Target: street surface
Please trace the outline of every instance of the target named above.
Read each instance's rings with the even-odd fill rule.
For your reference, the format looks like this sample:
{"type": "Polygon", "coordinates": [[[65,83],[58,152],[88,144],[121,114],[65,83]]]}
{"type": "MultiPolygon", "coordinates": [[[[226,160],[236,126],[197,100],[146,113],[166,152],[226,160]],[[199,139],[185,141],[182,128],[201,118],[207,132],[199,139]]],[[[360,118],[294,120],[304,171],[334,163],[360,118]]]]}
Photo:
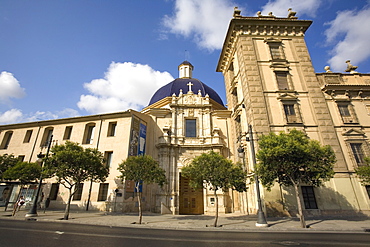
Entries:
{"type": "Polygon", "coordinates": [[[59,222],[17,221],[11,220],[0,220],[0,247],[30,247],[34,246],[41,247],[54,247],[65,246],[69,247],[118,246],[124,246],[137,247],[146,246],[151,247],[196,246],[210,246],[214,247],[223,246],[231,246],[235,247],[244,246],[281,246],[349,246],[353,247],[360,246],[370,246],[370,233],[326,232],[248,232],[212,231],[174,230],[116,227],[75,224],[61,221],[59,222]]]}

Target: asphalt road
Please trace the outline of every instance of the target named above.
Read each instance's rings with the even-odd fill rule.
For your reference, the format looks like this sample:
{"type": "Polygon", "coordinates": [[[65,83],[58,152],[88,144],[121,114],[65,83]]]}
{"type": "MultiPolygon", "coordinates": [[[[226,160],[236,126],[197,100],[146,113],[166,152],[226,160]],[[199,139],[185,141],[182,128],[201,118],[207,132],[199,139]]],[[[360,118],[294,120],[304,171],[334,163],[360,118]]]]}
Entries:
{"type": "Polygon", "coordinates": [[[68,246],[66,247],[123,246],[137,247],[146,246],[154,247],[193,246],[210,246],[214,247],[223,246],[231,246],[235,247],[244,246],[310,246],[370,246],[370,233],[320,232],[252,232],[202,231],[150,229],[138,227],[130,228],[86,225],[66,223],[27,221],[0,220],[0,246],[13,247],[33,246],[42,247],[51,247],[68,246]]]}

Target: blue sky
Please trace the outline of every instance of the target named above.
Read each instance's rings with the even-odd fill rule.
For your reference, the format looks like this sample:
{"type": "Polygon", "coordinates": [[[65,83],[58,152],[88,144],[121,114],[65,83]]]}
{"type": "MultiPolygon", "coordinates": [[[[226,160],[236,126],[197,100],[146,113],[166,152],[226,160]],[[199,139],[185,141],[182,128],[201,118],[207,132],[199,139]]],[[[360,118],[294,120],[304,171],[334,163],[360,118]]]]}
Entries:
{"type": "Polygon", "coordinates": [[[346,68],[345,60],[350,59],[352,64],[359,67],[357,71],[363,73],[370,73],[370,1],[360,0],[347,1],[343,0],[262,0],[258,1],[246,0],[231,1],[226,0],[79,0],[0,0],[0,124],[16,123],[87,115],[119,111],[130,109],[140,110],[147,105],[151,97],[157,89],[178,77],[178,65],[186,59],[194,65],[193,77],[197,78],[218,92],[226,105],[224,83],[222,74],[215,71],[226,31],[236,5],[242,10],[242,16],[256,16],[256,12],[261,10],[264,15],[271,11],[277,17],[287,17],[287,8],[292,7],[299,18],[313,20],[313,24],[306,34],[306,40],[316,72],[324,72],[324,66],[330,65],[333,72],[343,72],[346,68]]]}

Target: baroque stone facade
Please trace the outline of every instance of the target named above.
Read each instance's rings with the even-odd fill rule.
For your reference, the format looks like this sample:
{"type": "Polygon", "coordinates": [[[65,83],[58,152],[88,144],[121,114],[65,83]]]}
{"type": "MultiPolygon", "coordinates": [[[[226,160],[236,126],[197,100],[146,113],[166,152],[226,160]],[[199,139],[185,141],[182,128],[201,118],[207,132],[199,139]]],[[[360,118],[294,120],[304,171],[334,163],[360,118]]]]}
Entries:
{"type": "MultiPolygon", "coordinates": [[[[228,105],[233,121],[232,139],[240,140],[236,147],[243,147],[250,161],[250,143],[246,141],[250,133],[248,126],[253,126],[255,136],[272,132],[288,131],[294,128],[305,132],[311,138],[319,140],[322,144],[331,146],[336,153],[335,176],[320,189],[305,185],[302,191],[307,213],[322,214],[364,212],[369,214],[369,188],[361,185],[354,173],[356,167],[364,164],[363,158],[370,155],[369,151],[370,117],[369,111],[370,97],[369,74],[353,73],[357,66],[353,66],[347,61],[348,67],[346,71],[351,73],[332,73],[328,67],[325,73],[315,73],[304,38],[305,32],[313,21],[300,20],[296,17],[278,18],[271,16],[243,17],[237,9],[232,20],[231,20],[217,69],[224,74],[228,105]]],[[[296,210],[291,188],[281,188],[276,186],[271,192],[264,191],[263,196],[265,208],[268,214],[290,214],[296,210]]],[[[252,162],[247,162],[249,171],[253,171],[252,162]]]]}

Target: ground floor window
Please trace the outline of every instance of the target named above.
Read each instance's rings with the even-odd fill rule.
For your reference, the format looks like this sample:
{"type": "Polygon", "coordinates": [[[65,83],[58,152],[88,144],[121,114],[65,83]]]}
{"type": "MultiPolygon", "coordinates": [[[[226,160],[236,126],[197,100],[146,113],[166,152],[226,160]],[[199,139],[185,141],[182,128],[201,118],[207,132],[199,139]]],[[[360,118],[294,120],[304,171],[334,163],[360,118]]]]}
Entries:
{"type": "Polygon", "coordinates": [[[51,186],[50,194],[49,195],[49,199],[52,200],[56,200],[57,198],[57,197],[59,190],[59,183],[53,183],[51,186]]]}
{"type": "Polygon", "coordinates": [[[81,200],[82,196],[83,186],[85,184],[81,183],[77,185],[75,186],[77,186],[77,190],[73,196],[73,200],[75,201],[76,200],[81,200]]]}
{"type": "Polygon", "coordinates": [[[366,185],[365,188],[366,186],[367,193],[369,197],[370,200],[370,185],[366,185]]]}
{"type": "Polygon", "coordinates": [[[315,197],[314,190],[313,186],[301,186],[303,200],[304,200],[305,209],[318,209],[315,197]]]}
{"type": "Polygon", "coordinates": [[[109,184],[107,183],[101,183],[99,188],[98,201],[105,201],[107,199],[109,184]]]}

